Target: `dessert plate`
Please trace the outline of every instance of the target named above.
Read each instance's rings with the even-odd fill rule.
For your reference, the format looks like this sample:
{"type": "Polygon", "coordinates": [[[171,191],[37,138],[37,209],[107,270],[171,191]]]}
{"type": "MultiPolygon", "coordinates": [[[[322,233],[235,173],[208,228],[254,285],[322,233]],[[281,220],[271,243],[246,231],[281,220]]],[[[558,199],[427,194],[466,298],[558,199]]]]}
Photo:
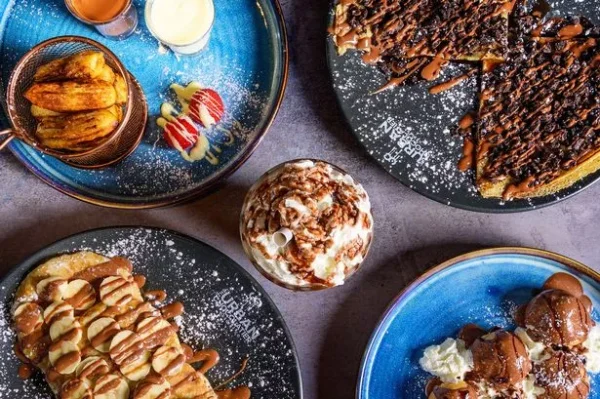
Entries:
{"type": "Polygon", "coordinates": [[[92,250],[107,256],[121,255],[131,259],[135,270],[147,276],[148,289],[164,289],[170,299],[183,301],[185,307],[180,334],[183,340],[195,348],[209,347],[221,352],[221,362],[206,375],[215,386],[235,373],[245,357],[250,358],[245,371],[231,386],[248,385],[252,391],[252,397],[270,399],[302,399],[302,389],[299,365],[291,336],[279,311],[258,283],[234,261],[210,246],[187,236],[161,229],[137,227],[120,227],[94,230],[72,236],[57,242],[38,252],[17,266],[5,277],[0,286],[0,355],[4,360],[0,365],[0,398],[6,392],[21,399],[52,398],[48,386],[39,374],[30,380],[22,381],[17,377],[19,363],[12,350],[15,338],[10,327],[10,308],[14,291],[28,272],[45,260],[59,254],[84,250],[92,250]]]}
{"type": "MultiPolygon", "coordinates": [[[[49,38],[69,34],[89,37],[102,43],[111,49],[140,83],[148,100],[149,118],[143,140],[134,153],[117,165],[99,170],[81,170],[44,155],[15,139],[8,147],[23,164],[45,182],[62,192],[88,202],[118,208],[148,208],[174,204],[202,195],[231,174],[247,160],[270,126],[279,108],[286,84],[288,64],[287,40],[282,13],[277,0],[215,0],[216,18],[208,47],[198,54],[191,56],[178,56],[162,47],[151,35],[144,23],[144,0],[135,0],[140,23],[134,34],[124,41],[114,41],[104,38],[91,27],[80,23],[69,13],[62,0],[32,0],[26,1],[0,0],[0,80],[5,86],[10,73],[19,58],[33,46],[49,38]],[[176,151],[168,147],[156,122],[163,102],[176,100],[168,87],[174,83],[184,85],[197,80],[201,85],[216,89],[223,98],[227,114],[220,126],[233,134],[233,140],[228,139],[228,133],[216,128],[207,132],[208,140],[220,149],[215,164],[205,160],[189,163],[176,151]]],[[[8,123],[5,116],[0,115],[0,126],[8,123]]]]}
{"type": "MultiPolygon", "coordinates": [[[[327,37],[327,56],[334,89],[338,102],[352,132],[367,151],[382,167],[403,184],[431,199],[452,206],[473,211],[503,213],[530,210],[553,204],[572,196],[589,186],[600,178],[600,171],[592,174],[572,186],[553,195],[524,200],[504,201],[500,199],[483,198],[475,188],[473,172],[463,173],[458,170],[457,165],[462,155],[462,138],[452,134],[460,118],[470,111],[477,109],[478,79],[476,75],[456,87],[436,95],[428,93],[429,87],[463,74],[469,67],[458,64],[451,65],[436,81],[392,88],[378,94],[371,94],[386,83],[385,76],[374,66],[366,65],[356,51],[349,51],[342,56],[338,55],[332,39],[327,37]]],[[[553,11],[548,16],[583,15],[595,24],[600,24],[600,5],[596,2],[583,2],[576,0],[548,0],[553,11]]],[[[333,10],[330,14],[330,24],[333,20],[333,10]]]]}
{"type": "MultiPolygon", "coordinates": [[[[600,321],[600,274],[578,262],[554,253],[526,248],[496,248],[469,253],[450,260],[428,271],[403,290],[387,309],[371,337],[362,361],[357,388],[356,399],[425,398],[424,388],[429,376],[419,367],[419,360],[427,346],[441,342],[449,336],[455,336],[459,329],[467,323],[475,323],[485,328],[497,326],[513,328],[513,313],[519,305],[528,301],[550,275],[560,271],[571,273],[580,279],[586,293],[594,304],[593,318],[600,321]]],[[[591,398],[600,398],[600,374],[591,374],[591,398]]]]}

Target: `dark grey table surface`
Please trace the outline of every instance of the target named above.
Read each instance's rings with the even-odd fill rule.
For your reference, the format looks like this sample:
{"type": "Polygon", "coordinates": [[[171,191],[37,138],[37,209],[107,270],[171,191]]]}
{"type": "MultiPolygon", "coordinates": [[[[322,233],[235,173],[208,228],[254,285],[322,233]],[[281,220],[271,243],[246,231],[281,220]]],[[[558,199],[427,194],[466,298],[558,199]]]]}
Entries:
{"type": "Polygon", "coordinates": [[[47,186],[32,175],[8,152],[0,153],[0,276],[25,257],[59,238],[89,229],[106,226],[142,224],[174,229],[198,238],[218,248],[252,273],[263,285],[281,310],[292,332],[299,354],[304,382],[305,398],[353,398],[359,363],[366,343],[382,311],[401,289],[425,270],[451,257],[479,248],[495,246],[528,246],[559,252],[600,270],[600,199],[600,185],[594,186],[573,198],[551,207],[522,214],[502,215],[478,214],[451,208],[423,198],[397,182],[368,157],[347,129],[337,108],[329,80],[325,57],[325,30],[328,2],[321,0],[283,0],[283,5],[290,37],[290,77],[285,99],[274,125],[257,151],[220,191],[187,205],[164,209],[140,211],[119,211],[92,206],[67,197],[47,186]],[[298,157],[316,157],[335,163],[352,173],[370,193],[376,221],[374,247],[359,273],[344,286],[323,292],[296,293],[277,287],[260,276],[245,258],[238,237],[238,216],[245,193],[254,180],[271,167],[281,162],[298,157]]]}

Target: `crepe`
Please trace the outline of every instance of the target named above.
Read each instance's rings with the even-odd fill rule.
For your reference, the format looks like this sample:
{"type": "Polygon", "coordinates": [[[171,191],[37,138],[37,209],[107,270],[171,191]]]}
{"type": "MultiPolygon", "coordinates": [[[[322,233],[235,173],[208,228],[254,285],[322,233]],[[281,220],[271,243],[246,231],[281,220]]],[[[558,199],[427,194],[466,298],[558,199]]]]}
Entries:
{"type": "Polygon", "coordinates": [[[176,303],[158,309],[140,289],[145,279],[132,276],[132,265],[127,259],[118,257],[110,259],[92,252],[81,252],[50,259],[29,273],[18,288],[12,312],[18,339],[16,350],[20,358],[40,369],[57,397],[68,399],[75,398],[113,399],[130,398],[142,399],[167,398],[217,399],[216,395],[206,377],[186,362],[192,357],[178,339],[176,327],[166,320],[183,311],[182,304],[176,303]]]}

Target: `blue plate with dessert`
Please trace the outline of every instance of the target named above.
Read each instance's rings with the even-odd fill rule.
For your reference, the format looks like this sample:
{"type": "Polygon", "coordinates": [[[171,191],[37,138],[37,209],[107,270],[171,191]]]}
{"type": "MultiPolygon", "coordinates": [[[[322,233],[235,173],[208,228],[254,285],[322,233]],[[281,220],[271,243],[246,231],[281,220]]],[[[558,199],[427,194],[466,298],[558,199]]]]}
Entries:
{"type": "MultiPolygon", "coordinates": [[[[179,203],[202,195],[229,176],[246,161],[265,135],[279,108],[285,88],[288,65],[287,39],[281,10],[277,0],[242,0],[233,2],[224,0],[122,0],[109,3],[83,0],[36,0],[28,1],[0,0],[0,66],[4,113],[0,120],[1,127],[11,129],[16,137],[7,145],[15,156],[40,179],[63,193],[94,204],[119,208],[149,208],[179,203]],[[113,141],[118,149],[87,155],[84,160],[55,154],[24,133],[28,124],[19,119],[32,117],[19,95],[10,95],[14,88],[25,90],[43,74],[39,69],[50,62],[86,50],[90,46],[103,53],[116,75],[121,65],[130,90],[131,104],[125,107],[124,131],[126,147],[113,141]],[[36,77],[26,77],[32,70],[22,65],[35,67],[36,77]],[[77,41],[77,51],[70,46],[69,41],[77,41]]],[[[40,123],[37,133],[54,134],[57,123],[65,126],[64,117],[46,113],[80,111],[66,100],[43,102],[44,96],[27,97],[37,109],[30,112],[40,123]]],[[[69,67],[63,67],[60,74],[47,74],[46,89],[58,81],[81,78],[81,74],[69,74],[69,67]]],[[[69,85],[84,85],[82,93],[88,93],[88,82],[80,80],[69,85]]],[[[104,101],[98,107],[113,103],[104,101]]]]}
{"type": "Polygon", "coordinates": [[[554,253],[526,248],[498,248],[473,252],[450,260],[430,270],[405,289],[391,304],[372,335],[363,359],[357,387],[357,399],[420,398],[557,398],[562,397],[585,398],[600,398],[600,328],[593,322],[600,320],[600,275],[583,264],[554,253]]]}

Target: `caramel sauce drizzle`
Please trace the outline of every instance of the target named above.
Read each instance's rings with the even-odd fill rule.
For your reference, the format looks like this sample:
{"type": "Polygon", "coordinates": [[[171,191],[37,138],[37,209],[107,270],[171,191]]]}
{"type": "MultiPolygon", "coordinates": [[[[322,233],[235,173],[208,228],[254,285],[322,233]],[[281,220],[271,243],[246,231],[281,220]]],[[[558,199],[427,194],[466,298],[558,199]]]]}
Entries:
{"type": "Polygon", "coordinates": [[[152,291],[147,291],[144,295],[145,298],[150,301],[154,301],[160,303],[164,302],[166,299],[167,295],[165,291],[163,290],[150,290],[152,291]]]}
{"type": "Polygon", "coordinates": [[[198,369],[201,373],[205,374],[216,365],[220,361],[220,357],[217,351],[213,349],[204,349],[193,354],[193,356],[187,360],[189,364],[195,364],[193,363],[203,362],[202,366],[198,369]]]}
{"type": "Polygon", "coordinates": [[[163,317],[163,318],[168,319],[176,317],[181,315],[184,311],[184,307],[182,303],[180,302],[174,302],[170,304],[163,307],[160,311],[163,317]]]}

